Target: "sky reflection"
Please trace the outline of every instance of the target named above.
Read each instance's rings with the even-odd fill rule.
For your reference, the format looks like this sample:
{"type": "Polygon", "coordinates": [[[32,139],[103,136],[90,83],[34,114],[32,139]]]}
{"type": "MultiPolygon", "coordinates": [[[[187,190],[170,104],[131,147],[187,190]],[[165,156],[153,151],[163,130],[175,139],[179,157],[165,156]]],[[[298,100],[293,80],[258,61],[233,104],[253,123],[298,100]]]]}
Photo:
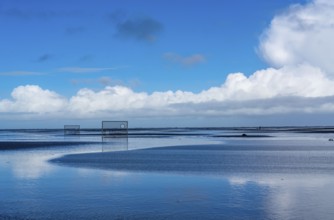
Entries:
{"type": "Polygon", "coordinates": [[[50,165],[49,172],[44,171],[40,178],[23,178],[29,175],[20,176],[15,172],[11,173],[2,166],[0,173],[5,174],[0,181],[2,199],[0,203],[1,212],[8,216],[29,216],[33,219],[42,219],[47,217],[60,219],[73,218],[79,217],[85,219],[93,218],[100,219],[116,218],[121,216],[128,218],[140,217],[155,218],[198,218],[217,219],[234,217],[238,218],[267,219],[291,219],[301,217],[305,219],[319,218],[329,220],[334,213],[332,207],[334,177],[329,175],[307,174],[272,174],[268,173],[254,174],[235,174],[230,176],[222,175],[192,175],[127,172],[78,168],[72,168],[50,165]]]}
{"type": "MultiPolygon", "coordinates": [[[[331,171],[333,152],[324,150],[320,151],[302,151],[299,156],[308,157],[313,155],[326,160],[323,165],[328,165],[328,172],[300,172],[293,169],[287,172],[273,172],[269,169],[263,169],[259,172],[202,173],[198,174],[166,172],[134,172],[60,166],[47,161],[69,153],[103,152],[103,144],[92,144],[73,147],[35,149],[25,150],[1,151],[0,158],[0,219],[19,219],[23,218],[34,219],[117,219],[121,218],[132,219],[140,218],[151,219],[286,219],[331,219],[334,214],[332,206],[334,195],[334,177],[331,171]]],[[[139,139],[133,138],[128,140],[128,149],[135,149],[156,146],[184,144],[200,144],[212,142],[203,138],[176,138],[139,139]]],[[[267,151],[263,152],[255,151],[241,153],[250,156],[258,154],[274,154],[278,159],[296,155],[296,151],[290,152],[267,151]]]]}
{"type": "Polygon", "coordinates": [[[255,184],[264,190],[265,189],[269,189],[266,194],[265,203],[264,207],[270,218],[279,219],[330,219],[334,212],[332,208],[332,201],[334,197],[334,190],[332,187],[334,183],[334,178],[332,175],[316,174],[275,174],[266,173],[262,174],[248,175],[249,174],[231,176],[227,177],[228,180],[232,186],[244,188],[251,184],[255,184]]]}

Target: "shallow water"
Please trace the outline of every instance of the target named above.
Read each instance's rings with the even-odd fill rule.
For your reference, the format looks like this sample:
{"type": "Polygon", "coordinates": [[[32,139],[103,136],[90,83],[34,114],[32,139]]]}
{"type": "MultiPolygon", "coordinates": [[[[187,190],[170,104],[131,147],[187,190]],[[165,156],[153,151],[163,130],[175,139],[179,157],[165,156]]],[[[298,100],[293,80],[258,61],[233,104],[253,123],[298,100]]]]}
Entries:
{"type": "MultiPolygon", "coordinates": [[[[334,196],[334,143],[327,141],[333,135],[329,133],[311,134],[284,132],[270,132],[271,138],[214,138],[210,136],[227,132],[235,133],[235,130],[195,130],[199,135],[158,136],[130,137],[127,141],[121,140],[98,144],[94,142],[102,137],[79,137],[93,142],[85,145],[51,147],[0,151],[0,219],[331,219],[334,214],[333,206],[334,196]],[[224,172],[179,172],[170,168],[163,172],[155,170],[123,170],[98,168],[86,167],[72,167],[65,164],[59,165],[47,161],[69,154],[98,153],[105,152],[115,155],[124,151],[155,147],[183,145],[192,145],[213,146],[212,144],[229,147],[219,151],[223,162],[231,158],[230,164],[239,164],[239,169],[228,169],[224,172]],[[274,170],[269,164],[276,164],[274,170]]],[[[64,138],[58,131],[52,133],[32,135],[34,140],[58,140],[64,138]]],[[[20,135],[5,131],[0,137],[13,137],[20,135]]],[[[141,150],[163,152],[165,148],[141,150]]],[[[189,150],[185,153],[195,155],[198,151],[189,150]]],[[[29,141],[30,136],[24,132],[24,139],[29,141]]],[[[210,154],[205,162],[210,162],[210,154]]],[[[176,152],[183,149],[177,146],[176,152]]],[[[187,134],[195,132],[186,130],[187,134]]],[[[201,149],[207,153],[208,149],[201,149]]],[[[211,149],[214,154],[218,153],[211,149]]]]}

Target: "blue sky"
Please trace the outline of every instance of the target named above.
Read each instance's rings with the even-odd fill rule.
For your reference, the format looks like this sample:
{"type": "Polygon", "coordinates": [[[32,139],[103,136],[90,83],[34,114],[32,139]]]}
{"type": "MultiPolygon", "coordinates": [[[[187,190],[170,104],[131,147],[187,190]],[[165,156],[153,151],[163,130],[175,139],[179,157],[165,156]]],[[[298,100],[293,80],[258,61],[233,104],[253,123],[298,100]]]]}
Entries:
{"type": "Polygon", "coordinates": [[[63,1],[2,1],[1,8],[2,43],[0,56],[1,64],[1,72],[14,72],[18,71],[37,72],[44,75],[19,77],[1,76],[6,81],[5,89],[1,89],[1,95],[7,98],[14,87],[24,84],[37,84],[43,87],[55,90],[66,96],[73,95],[79,87],[73,86],[73,81],[84,83],[88,79],[95,79],[101,77],[107,77],[144,91],[184,90],[199,91],[214,85],[218,85],[224,81],[228,73],[240,71],[249,74],[266,65],[257,55],[256,50],[260,34],[277,12],[287,7],[292,1],[236,1],[223,1],[219,0],[199,1],[188,0],[180,1],[102,1],[81,1],[77,0],[63,1]],[[151,41],[137,36],[138,33],[120,34],[117,28],[117,21],[113,21],[113,16],[119,16],[121,20],[133,22],[145,20],[154,22],[158,27],[149,31],[156,39],[151,41]],[[185,58],[200,53],[204,58],[203,62],[188,66],[171,62],[163,58],[165,53],[174,53],[185,58]],[[115,70],[98,71],[87,74],[76,74],[58,70],[66,67],[97,68],[115,68],[115,70]]]}
{"type": "MultiPolygon", "coordinates": [[[[268,123],[278,116],[287,115],[286,125],[290,122],[288,115],[300,112],[315,115],[320,114],[330,114],[331,110],[322,111],[318,109],[305,112],[314,100],[304,101],[304,99],[330,97],[334,94],[329,90],[323,91],[324,85],[331,87],[332,68],[329,61],[327,64],[321,56],[307,54],[320,54],[327,44],[328,32],[333,31],[329,23],[322,35],[314,27],[321,24],[314,23],[312,27],[306,25],[312,17],[332,21],[331,17],[324,17],[317,10],[323,6],[330,12],[332,4],[325,0],[306,1],[298,0],[267,1],[186,0],[179,1],[127,0],[123,1],[91,0],[44,1],[40,0],[0,0],[0,25],[2,30],[0,37],[0,116],[8,125],[18,118],[25,121],[48,120],[66,121],[75,118],[80,122],[89,124],[100,119],[132,119],[136,126],[166,125],[166,119],[172,124],[184,120],[181,124],[199,126],[211,126],[202,121],[215,121],[219,117],[221,125],[235,125],[261,124],[261,115],[272,116],[268,123]],[[279,111],[280,106],[271,105],[275,99],[289,100],[297,97],[302,104],[294,109],[279,111]],[[240,106],[245,106],[249,109],[259,108],[257,104],[251,105],[251,103],[261,99],[260,106],[267,106],[251,114],[241,111],[240,106]],[[313,77],[322,81],[311,86],[309,91],[303,91],[298,82],[314,82],[313,77]],[[276,83],[285,84],[284,80],[288,80],[289,88],[277,88],[276,83]],[[247,122],[253,117],[258,117],[255,122],[247,122]],[[304,43],[303,39],[310,39],[311,44],[304,43]],[[156,123],[150,124],[151,118],[156,118],[156,123]],[[311,42],[324,42],[322,46],[311,42]],[[307,71],[306,75],[297,75],[303,71],[307,71]],[[47,106],[56,104],[53,110],[47,106]],[[111,105],[103,104],[102,98],[111,105]],[[130,102],[124,103],[123,98],[130,102]]],[[[332,103],[326,100],[320,103],[327,106],[332,103]]],[[[318,122],[314,119],[312,124],[318,122]]]]}

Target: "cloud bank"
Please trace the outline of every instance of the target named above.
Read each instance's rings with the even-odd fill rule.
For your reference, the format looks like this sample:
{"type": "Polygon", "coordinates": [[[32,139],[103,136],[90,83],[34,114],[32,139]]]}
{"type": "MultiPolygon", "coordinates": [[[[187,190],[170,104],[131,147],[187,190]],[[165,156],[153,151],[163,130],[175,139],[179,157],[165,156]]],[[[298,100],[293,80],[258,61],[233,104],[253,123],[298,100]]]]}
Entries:
{"type": "MultiPolygon", "coordinates": [[[[107,117],[111,115],[115,117],[190,116],[200,117],[213,116],[245,116],[286,114],[295,113],[320,114],[334,113],[334,65],[331,60],[334,54],[334,44],[332,40],[334,36],[334,4],[325,0],[316,0],[304,5],[293,5],[284,12],[274,17],[270,25],[264,32],[260,40],[259,49],[260,55],[272,66],[266,69],[259,70],[248,76],[242,73],[231,73],[220,86],[212,87],[197,93],[185,91],[159,91],[150,93],[134,91],[130,88],[118,85],[108,86],[98,92],[88,88],[80,89],[76,94],[68,98],[63,97],[56,92],[41,88],[37,85],[28,85],[15,88],[12,93],[12,99],[0,99],[0,115],[8,115],[5,113],[30,113],[30,115],[44,115],[60,117],[91,118],[107,117]]],[[[127,20],[119,24],[119,33],[141,39],[149,40],[161,27],[149,19],[136,21],[127,20]]],[[[186,58],[170,54],[169,58],[176,62],[193,64],[203,61],[203,57],[190,57],[186,58]]],[[[69,69],[73,72],[82,72],[81,69],[69,69]]]]}
{"type": "Polygon", "coordinates": [[[334,111],[334,82],[327,78],[325,73],[321,69],[306,65],[297,66],[278,69],[271,68],[259,71],[248,77],[241,73],[230,74],[221,86],[209,88],[198,93],[183,91],[176,91],[154,92],[150,94],[145,92],[136,92],[126,86],[107,86],[98,92],[87,88],[79,90],[74,96],[67,98],[61,96],[55,92],[43,89],[36,85],[18,86],[12,93],[12,100],[0,100],[0,112],[32,113],[39,116],[44,114],[56,116],[63,115],[73,118],[84,118],[105,117],[109,115],[121,117],[176,116],[217,116],[240,115],[266,115],[284,113],[326,113],[334,111]]]}

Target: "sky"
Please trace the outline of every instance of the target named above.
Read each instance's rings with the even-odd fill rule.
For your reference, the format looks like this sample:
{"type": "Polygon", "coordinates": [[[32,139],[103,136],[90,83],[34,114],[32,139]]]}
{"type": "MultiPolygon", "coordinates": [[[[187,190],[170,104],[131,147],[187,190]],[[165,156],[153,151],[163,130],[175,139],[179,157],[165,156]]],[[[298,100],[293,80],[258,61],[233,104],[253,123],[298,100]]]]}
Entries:
{"type": "Polygon", "coordinates": [[[79,124],[83,127],[99,127],[102,120],[129,120],[129,127],[240,126],[289,126],[334,125],[334,61],[334,2],[330,0],[261,0],[255,1],[233,0],[121,0],[57,0],[0,0],[0,128],[56,128],[68,124],[79,124]]]}

